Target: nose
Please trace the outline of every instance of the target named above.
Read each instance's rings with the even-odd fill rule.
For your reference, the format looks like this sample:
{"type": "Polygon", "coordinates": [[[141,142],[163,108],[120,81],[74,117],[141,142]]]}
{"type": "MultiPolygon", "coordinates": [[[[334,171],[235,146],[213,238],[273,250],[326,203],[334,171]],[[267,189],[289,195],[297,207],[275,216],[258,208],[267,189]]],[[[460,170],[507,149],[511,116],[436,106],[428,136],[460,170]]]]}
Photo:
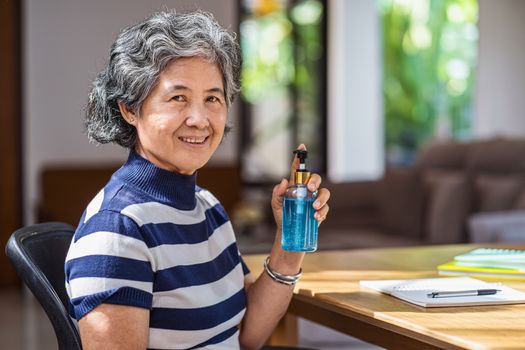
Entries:
{"type": "Polygon", "coordinates": [[[186,119],[185,122],[187,126],[194,127],[201,129],[205,128],[209,126],[209,122],[205,107],[195,103],[189,111],[189,114],[186,119]]]}

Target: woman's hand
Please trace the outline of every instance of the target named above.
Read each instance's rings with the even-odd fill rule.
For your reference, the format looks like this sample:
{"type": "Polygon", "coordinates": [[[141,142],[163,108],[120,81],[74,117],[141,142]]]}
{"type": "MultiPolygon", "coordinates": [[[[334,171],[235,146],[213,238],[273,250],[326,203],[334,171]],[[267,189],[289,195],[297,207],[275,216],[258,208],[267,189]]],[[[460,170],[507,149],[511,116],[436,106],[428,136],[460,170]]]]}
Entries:
{"type": "MultiPolygon", "coordinates": [[[[284,196],[286,190],[289,186],[294,184],[295,173],[300,163],[296,154],[291,167],[291,175],[289,180],[283,179],[280,184],[276,185],[273,190],[271,204],[272,209],[278,232],[280,234],[282,227],[282,212],[284,196]]],[[[313,205],[316,210],[314,217],[319,223],[323,222],[326,218],[329,210],[328,202],[330,195],[329,189],[324,188],[320,188],[322,179],[318,174],[312,174],[307,184],[309,190],[313,192],[318,191],[317,199],[314,201],[313,205]]],[[[300,150],[306,150],[305,144],[301,144],[297,149],[300,150]]]]}

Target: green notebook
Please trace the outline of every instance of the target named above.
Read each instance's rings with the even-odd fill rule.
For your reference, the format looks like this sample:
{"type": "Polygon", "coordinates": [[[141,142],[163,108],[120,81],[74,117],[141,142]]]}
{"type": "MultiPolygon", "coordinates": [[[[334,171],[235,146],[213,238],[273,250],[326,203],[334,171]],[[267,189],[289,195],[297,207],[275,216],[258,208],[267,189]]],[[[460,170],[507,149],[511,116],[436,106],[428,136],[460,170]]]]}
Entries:
{"type": "Polygon", "coordinates": [[[439,273],[443,275],[464,275],[480,277],[516,279],[525,279],[525,250],[488,248],[479,248],[463,254],[456,256],[453,261],[438,266],[439,273]]]}
{"type": "Polygon", "coordinates": [[[525,250],[509,249],[485,248],[478,248],[467,253],[456,256],[453,260],[460,261],[467,261],[471,262],[482,261],[489,261],[512,262],[520,262],[525,264],[525,250]]]}

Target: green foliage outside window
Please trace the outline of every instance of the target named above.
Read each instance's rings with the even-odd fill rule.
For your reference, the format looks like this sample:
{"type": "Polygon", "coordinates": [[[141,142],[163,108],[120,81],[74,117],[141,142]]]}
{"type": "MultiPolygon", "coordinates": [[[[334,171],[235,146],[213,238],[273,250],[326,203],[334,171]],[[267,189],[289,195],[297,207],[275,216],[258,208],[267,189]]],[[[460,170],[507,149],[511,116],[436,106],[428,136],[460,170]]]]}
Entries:
{"type": "MultiPolygon", "coordinates": [[[[242,0],[241,7],[240,40],[243,57],[241,96],[249,111],[248,136],[243,145],[243,178],[249,182],[274,181],[288,175],[291,152],[299,142],[307,144],[309,152],[309,165],[312,170],[318,170],[321,164],[322,148],[320,134],[322,118],[321,102],[324,94],[321,79],[322,68],[321,63],[324,47],[322,32],[324,5],[322,0],[242,0]]],[[[243,115],[245,123],[248,115],[243,115]]]]}
{"type": "Polygon", "coordinates": [[[388,160],[392,163],[405,164],[410,163],[414,153],[421,144],[434,137],[446,137],[458,139],[468,138],[471,130],[472,104],[474,81],[474,75],[477,53],[477,33],[478,6],[476,0],[378,0],[382,22],[383,74],[383,88],[385,119],[385,134],[388,160]]]}

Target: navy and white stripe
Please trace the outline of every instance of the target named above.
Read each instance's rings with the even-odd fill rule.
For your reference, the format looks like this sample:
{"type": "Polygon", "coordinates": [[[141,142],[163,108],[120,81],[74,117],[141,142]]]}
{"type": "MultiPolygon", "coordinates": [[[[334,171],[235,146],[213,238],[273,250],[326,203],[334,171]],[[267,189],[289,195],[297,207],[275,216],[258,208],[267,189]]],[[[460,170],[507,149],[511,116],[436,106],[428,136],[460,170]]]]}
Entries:
{"type": "Polygon", "coordinates": [[[129,305],[150,309],[149,349],[238,349],[238,326],[244,316],[246,301],[243,276],[249,272],[239,254],[231,224],[223,208],[212,194],[195,186],[195,175],[187,176],[163,170],[132,152],[127,163],[113,175],[109,183],[96,195],[83,214],[66,259],[66,286],[70,300],[72,317],[79,319],[102,303],[129,305]]]}

